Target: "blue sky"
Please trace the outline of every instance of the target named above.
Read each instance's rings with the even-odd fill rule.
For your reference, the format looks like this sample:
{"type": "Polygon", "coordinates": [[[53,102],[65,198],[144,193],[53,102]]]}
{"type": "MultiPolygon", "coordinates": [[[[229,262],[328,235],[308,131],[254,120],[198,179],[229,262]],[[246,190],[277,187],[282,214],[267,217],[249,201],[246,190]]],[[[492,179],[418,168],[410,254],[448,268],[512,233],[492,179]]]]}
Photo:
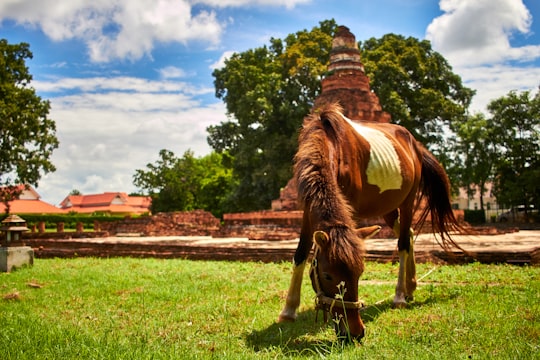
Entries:
{"type": "Polygon", "coordinates": [[[347,0],[155,0],[9,0],[0,2],[0,37],[11,43],[28,42],[34,57],[27,63],[34,78],[32,85],[40,96],[51,101],[50,117],[55,120],[60,146],[51,158],[58,170],[42,178],[37,189],[43,200],[57,205],[73,188],[87,194],[109,191],[136,191],[131,179],[136,170],[156,161],[160,149],[169,149],[179,156],[189,149],[199,156],[209,153],[205,129],[226,119],[224,104],[214,97],[212,72],[229,54],[269,44],[270,37],[281,38],[297,31],[317,26],[320,21],[333,18],[338,24],[348,26],[359,41],[391,33],[431,40],[434,49],[445,56],[466,85],[477,91],[471,110],[485,112],[485,105],[491,100],[505,95],[511,90],[536,90],[540,84],[540,0],[388,0],[369,1],[347,0]]]}

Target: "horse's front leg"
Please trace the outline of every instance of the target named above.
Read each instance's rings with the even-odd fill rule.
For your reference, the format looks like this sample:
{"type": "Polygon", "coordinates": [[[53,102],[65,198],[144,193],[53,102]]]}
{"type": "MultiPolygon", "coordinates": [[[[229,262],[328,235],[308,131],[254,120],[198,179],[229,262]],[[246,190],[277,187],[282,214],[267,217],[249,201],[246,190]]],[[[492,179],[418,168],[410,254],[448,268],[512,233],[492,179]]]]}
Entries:
{"type": "Polygon", "coordinates": [[[311,250],[313,241],[309,230],[305,230],[303,226],[299,243],[296,250],[293,261],[293,271],[285,305],[278,318],[278,322],[291,321],[295,321],[297,316],[296,311],[300,304],[301,296],[301,288],[304,271],[307,259],[311,250]]]}

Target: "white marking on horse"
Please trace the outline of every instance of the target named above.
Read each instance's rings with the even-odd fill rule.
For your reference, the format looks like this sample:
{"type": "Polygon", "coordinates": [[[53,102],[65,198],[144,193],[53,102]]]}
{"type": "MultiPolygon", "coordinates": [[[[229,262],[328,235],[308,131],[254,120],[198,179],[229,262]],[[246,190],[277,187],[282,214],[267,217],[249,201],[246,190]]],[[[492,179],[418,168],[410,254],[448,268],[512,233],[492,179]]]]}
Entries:
{"type": "Polygon", "coordinates": [[[387,190],[397,189],[401,189],[403,178],[401,172],[400,160],[392,142],[382,131],[360,124],[349,119],[344,117],[358,134],[364,138],[370,145],[370,157],[366,172],[369,184],[375,185],[379,187],[381,193],[387,190]]]}

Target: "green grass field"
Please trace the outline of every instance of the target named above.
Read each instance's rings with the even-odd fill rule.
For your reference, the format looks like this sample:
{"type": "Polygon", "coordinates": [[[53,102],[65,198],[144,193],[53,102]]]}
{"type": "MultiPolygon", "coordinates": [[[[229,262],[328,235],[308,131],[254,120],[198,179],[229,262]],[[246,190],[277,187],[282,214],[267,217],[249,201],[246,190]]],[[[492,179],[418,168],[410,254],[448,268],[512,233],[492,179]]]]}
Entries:
{"type": "Polygon", "coordinates": [[[258,263],[116,258],[108,259],[81,258],[77,259],[36,260],[34,266],[9,273],[0,273],[0,359],[280,359],[284,358],[381,359],[540,359],[540,267],[522,267],[499,265],[438,266],[431,264],[419,264],[418,277],[423,277],[414,300],[407,309],[392,309],[391,303],[398,265],[369,263],[361,279],[360,296],[369,306],[361,313],[367,327],[366,336],[361,344],[344,345],[337,340],[330,324],[315,323],[314,296],[307,275],[304,281],[303,298],[297,323],[276,324],[288,286],[291,268],[289,263],[268,264],[258,263]]]}

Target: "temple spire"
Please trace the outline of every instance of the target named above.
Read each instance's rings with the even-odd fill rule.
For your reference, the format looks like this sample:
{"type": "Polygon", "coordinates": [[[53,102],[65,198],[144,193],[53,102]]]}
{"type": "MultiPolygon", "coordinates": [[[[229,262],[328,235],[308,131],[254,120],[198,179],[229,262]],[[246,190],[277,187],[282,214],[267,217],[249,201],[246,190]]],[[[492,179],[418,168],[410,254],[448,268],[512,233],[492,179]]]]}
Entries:
{"type": "Polygon", "coordinates": [[[383,111],[376,94],[371,91],[368,78],[365,73],[359,49],[354,35],[344,26],[339,26],[332,42],[332,49],[330,55],[330,62],[327,75],[323,78],[321,95],[315,100],[314,109],[321,107],[325,104],[338,102],[343,107],[345,115],[354,120],[359,120],[383,122],[390,122],[390,115],[383,111]]]}

